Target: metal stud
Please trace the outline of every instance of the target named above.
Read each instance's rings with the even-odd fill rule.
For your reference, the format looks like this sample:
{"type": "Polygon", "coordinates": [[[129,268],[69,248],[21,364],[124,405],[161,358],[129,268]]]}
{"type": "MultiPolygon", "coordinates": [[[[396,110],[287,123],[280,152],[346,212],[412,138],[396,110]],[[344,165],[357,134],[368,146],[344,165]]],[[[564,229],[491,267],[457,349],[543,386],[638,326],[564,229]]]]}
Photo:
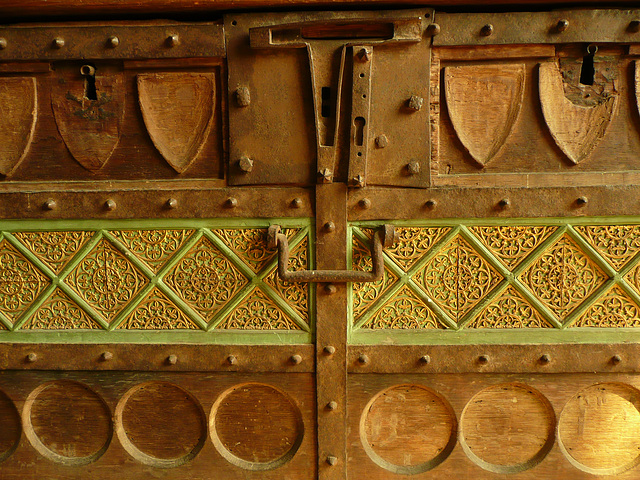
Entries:
{"type": "Polygon", "coordinates": [[[367,48],[363,48],[358,51],[357,56],[360,60],[360,61],[365,62],[369,61],[370,57],[370,53],[367,48]]]}
{"type": "Polygon", "coordinates": [[[236,356],[232,355],[229,355],[227,358],[227,363],[231,365],[233,365],[237,364],[237,360],[236,356]]]}
{"type": "Polygon", "coordinates": [[[421,96],[413,95],[408,99],[407,104],[409,110],[416,112],[420,110],[422,107],[424,100],[421,96]]]}
{"type": "Polygon", "coordinates": [[[336,401],[329,401],[331,402],[327,403],[326,408],[331,411],[333,411],[337,409],[338,405],[336,401]]]}
{"type": "Polygon", "coordinates": [[[169,36],[166,41],[168,46],[170,47],[174,47],[179,45],[180,41],[179,36],[176,34],[169,36]]]}
{"type": "Polygon", "coordinates": [[[253,170],[254,162],[252,159],[246,156],[241,156],[239,160],[238,161],[238,166],[242,172],[248,173],[252,171],[253,170]]]}
{"type": "Polygon", "coordinates": [[[356,186],[357,187],[363,187],[364,185],[364,178],[362,175],[358,174],[357,176],[353,177],[351,181],[352,185],[356,186]]]}
{"type": "Polygon", "coordinates": [[[108,211],[112,211],[116,209],[116,205],[117,206],[115,201],[111,199],[108,199],[104,204],[104,209],[108,211]]]}
{"type": "Polygon", "coordinates": [[[328,345],[324,347],[323,350],[327,355],[332,355],[334,354],[336,350],[334,346],[330,345],[328,345]]]}
{"type": "Polygon", "coordinates": [[[407,175],[412,176],[414,176],[420,173],[420,163],[416,161],[412,161],[406,165],[406,169],[407,175]]]}
{"type": "Polygon", "coordinates": [[[429,209],[432,209],[436,207],[437,205],[437,201],[433,199],[430,199],[425,202],[425,206],[429,209]]]}
{"type": "Polygon", "coordinates": [[[614,365],[617,365],[621,363],[622,359],[620,355],[616,354],[617,355],[613,355],[611,359],[611,363],[614,365]]]}
{"type": "Polygon", "coordinates": [[[582,196],[578,198],[577,197],[576,204],[579,206],[584,206],[588,203],[588,199],[586,196],[582,196]]]}
{"type": "Polygon", "coordinates": [[[359,207],[363,209],[369,209],[371,206],[371,200],[367,198],[362,198],[358,203],[359,207]]]}
{"type": "Polygon", "coordinates": [[[377,147],[382,149],[383,148],[387,147],[389,143],[387,136],[383,134],[376,136],[375,142],[377,147]]]}
{"type": "Polygon", "coordinates": [[[503,198],[505,199],[501,199],[498,203],[498,206],[503,209],[510,207],[511,203],[509,199],[507,198],[503,198]]]}
{"type": "Polygon", "coordinates": [[[318,174],[321,183],[331,183],[332,181],[332,176],[333,174],[331,170],[327,168],[325,168],[318,172],[318,174]]]}
{"type": "Polygon", "coordinates": [[[236,102],[239,107],[246,107],[250,105],[251,101],[251,96],[249,88],[245,86],[239,86],[235,92],[235,96],[236,102]]]}
{"type": "Polygon", "coordinates": [[[303,204],[303,202],[301,198],[297,198],[297,197],[292,200],[290,205],[292,209],[293,208],[301,208],[303,204]]]}
{"type": "Polygon", "coordinates": [[[108,351],[106,351],[101,354],[101,360],[104,361],[108,361],[112,359],[113,357],[113,353],[108,351]]]}
{"type": "Polygon", "coordinates": [[[301,363],[302,361],[302,356],[298,354],[295,354],[290,357],[291,364],[292,363],[295,365],[297,365],[301,363]]]}
{"type": "Polygon", "coordinates": [[[630,22],[629,27],[629,31],[633,33],[637,33],[640,32],[640,20],[634,20],[630,22]]]}
{"type": "Polygon", "coordinates": [[[328,233],[334,232],[336,228],[335,223],[331,221],[327,222],[326,222],[323,227],[324,231],[328,233]]]}
{"type": "Polygon", "coordinates": [[[489,363],[489,359],[488,355],[483,355],[485,354],[478,356],[478,363],[482,365],[485,365],[489,363]]]}
{"type": "Polygon", "coordinates": [[[435,36],[438,35],[441,31],[441,27],[437,23],[433,23],[429,25],[428,26],[426,30],[427,35],[431,36],[435,36]]]}
{"type": "Polygon", "coordinates": [[[426,365],[430,363],[431,361],[431,357],[428,355],[422,355],[424,356],[420,357],[420,363],[424,365],[426,365]]]}
{"type": "Polygon", "coordinates": [[[177,363],[178,359],[176,355],[174,354],[170,354],[166,359],[166,363],[170,365],[174,365],[177,363]]]}
{"type": "Polygon", "coordinates": [[[56,201],[52,199],[48,199],[43,205],[43,209],[46,210],[50,211],[55,209],[57,207],[57,203],[56,201]]]}
{"type": "Polygon", "coordinates": [[[365,364],[369,363],[369,358],[367,355],[363,354],[361,354],[358,359],[359,363],[361,364],[365,364]]]}
{"type": "Polygon", "coordinates": [[[486,24],[481,28],[480,33],[481,36],[490,36],[493,34],[494,28],[492,24],[486,24]]]}
{"type": "Polygon", "coordinates": [[[112,36],[108,39],[107,44],[110,48],[116,48],[119,46],[120,42],[118,37],[116,36],[112,36]]]}
{"type": "Polygon", "coordinates": [[[26,361],[30,363],[33,363],[37,361],[38,357],[36,353],[31,352],[31,353],[28,354],[26,358],[26,361]]]}
{"type": "Polygon", "coordinates": [[[225,205],[226,208],[236,208],[238,205],[238,200],[236,199],[237,198],[231,197],[226,200],[225,205]]]}
{"type": "Polygon", "coordinates": [[[166,208],[170,209],[174,209],[177,208],[178,204],[178,201],[174,198],[169,198],[166,203],[166,208]]]}
{"type": "Polygon", "coordinates": [[[566,31],[569,26],[569,21],[566,19],[562,19],[558,21],[556,25],[556,28],[558,32],[562,32],[566,31]]]}
{"type": "Polygon", "coordinates": [[[551,360],[550,355],[546,354],[543,354],[539,359],[540,363],[542,364],[546,364],[550,363],[551,360]]]}
{"type": "Polygon", "coordinates": [[[338,460],[336,456],[330,455],[326,457],[326,463],[331,466],[337,465],[336,464],[338,460]]]}
{"type": "Polygon", "coordinates": [[[65,45],[65,41],[63,38],[59,37],[58,37],[54,39],[52,43],[53,48],[60,49],[64,47],[65,45]]]}
{"type": "Polygon", "coordinates": [[[329,283],[325,285],[324,290],[327,295],[332,295],[336,293],[337,289],[335,285],[331,283],[329,283]]]}
{"type": "Polygon", "coordinates": [[[6,39],[2,37],[0,37],[0,50],[6,49],[8,45],[8,43],[6,39]]]}

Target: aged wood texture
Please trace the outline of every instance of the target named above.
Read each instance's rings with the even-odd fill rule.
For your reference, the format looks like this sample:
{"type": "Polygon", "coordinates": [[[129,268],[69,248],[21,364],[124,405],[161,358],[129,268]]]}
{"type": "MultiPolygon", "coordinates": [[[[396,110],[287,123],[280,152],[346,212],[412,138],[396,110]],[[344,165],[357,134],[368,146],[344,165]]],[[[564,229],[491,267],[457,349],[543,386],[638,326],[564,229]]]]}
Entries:
{"type": "Polygon", "coordinates": [[[636,60],[635,65],[635,87],[636,103],[638,110],[639,114],[640,112],[640,61],[636,60]]]}
{"type": "Polygon", "coordinates": [[[202,150],[212,127],[216,102],[215,79],[214,74],[172,74],[148,74],[138,75],[137,82],[140,106],[147,130],[156,147],[171,166],[179,173],[184,172],[198,156],[202,150]]]}
{"type": "Polygon", "coordinates": [[[637,374],[503,374],[480,373],[461,375],[349,375],[349,477],[391,480],[403,479],[410,471],[416,479],[472,478],[491,480],[506,475],[518,479],[558,478],[587,479],[597,476],[616,474],[615,478],[629,480],[637,478],[640,459],[637,433],[640,417],[637,374]],[[458,422],[460,428],[450,428],[458,422]]]}
{"type": "Polygon", "coordinates": [[[15,170],[26,155],[33,139],[38,113],[38,100],[36,88],[36,80],[32,77],[8,77],[0,79],[0,116],[3,120],[0,129],[0,175],[9,176],[15,170]]]}
{"type": "Polygon", "coordinates": [[[539,64],[539,92],[542,109],[546,123],[555,141],[572,163],[576,164],[588,157],[606,135],[610,124],[617,111],[619,97],[616,91],[603,98],[594,105],[580,105],[567,98],[563,86],[562,76],[557,64],[553,62],[539,64]]]}
{"type": "Polygon", "coordinates": [[[3,480],[46,477],[114,480],[118,478],[141,480],[160,475],[167,478],[210,478],[212,472],[220,479],[271,479],[302,480],[315,478],[316,441],[314,383],[312,374],[175,373],[109,372],[66,372],[62,375],[52,372],[26,372],[22,374],[4,370],[0,374],[0,417],[3,427],[0,431],[3,480]],[[20,424],[25,433],[14,447],[20,424]],[[21,420],[17,425],[14,410],[22,412],[21,420]]]}
{"type": "Polygon", "coordinates": [[[518,118],[524,95],[525,64],[512,64],[510,65],[483,65],[447,67],[444,74],[444,90],[451,121],[458,137],[471,156],[482,166],[486,165],[504,145],[518,118]]]}

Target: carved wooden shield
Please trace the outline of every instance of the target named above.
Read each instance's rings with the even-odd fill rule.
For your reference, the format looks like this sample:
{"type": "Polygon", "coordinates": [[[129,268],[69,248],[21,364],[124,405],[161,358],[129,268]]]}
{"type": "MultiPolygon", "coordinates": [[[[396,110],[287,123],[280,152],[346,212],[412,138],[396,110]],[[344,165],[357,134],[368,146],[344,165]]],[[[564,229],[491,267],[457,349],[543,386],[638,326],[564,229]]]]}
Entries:
{"type": "Polygon", "coordinates": [[[539,94],[544,118],[552,136],[558,146],[574,165],[578,163],[590,154],[604,137],[613,117],[617,111],[619,96],[615,93],[600,99],[592,105],[579,105],[566,98],[561,74],[558,65],[554,62],[539,64],[539,94]]]}
{"type": "Polygon", "coordinates": [[[95,76],[95,99],[88,98],[92,96],[87,90],[87,81],[80,73],[79,68],[58,69],[59,76],[51,91],[53,113],[58,129],[69,151],[82,166],[89,170],[99,170],[104,166],[119,143],[124,115],[125,94],[124,75],[120,72],[103,71],[98,67],[95,76]]]}
{"type": "Polygon", "coordinates": [[[35,78],[29,77],[5,77],[0,79],[0,174],[8,176],[14,171],[26,155],[33,137],[37,116],[37,90],[35,78]]]}
{"type": "Polygon", "coordinates": [[[215,75],[211,73],[159,73],[138,75],[138,92],[140,105],[146,127],[151,139],[158,150],[176,172],[183,173],[198,156],[205,143],[213,124],[215,100],[215,75]]]}
{"type": "Polygon", "coordinates": [[[523,99],[524,92],[525,64],[502,65],[475,65],[451,67],[446,67],[444,77],[445,95],[450,118],[457,136],[474,160],[484,167],[503,147],[517,120],[523,99]]]}

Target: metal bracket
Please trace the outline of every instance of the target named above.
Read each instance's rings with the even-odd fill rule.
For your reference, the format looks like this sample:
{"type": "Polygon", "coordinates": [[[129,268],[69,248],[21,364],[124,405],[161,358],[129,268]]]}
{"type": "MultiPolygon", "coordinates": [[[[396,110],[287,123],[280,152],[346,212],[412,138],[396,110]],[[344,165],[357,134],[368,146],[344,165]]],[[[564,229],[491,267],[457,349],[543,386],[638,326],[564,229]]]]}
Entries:
{"type": "Polygon", "coordinates": [[[384,225],[383,229],[377,230],[374,234],[371,253],[373,267],[371,272],[365,272],[350,270],[314,270],[292,271],[288,270],[290,251],[287,236],[281,233],[280,225],[271,225],[268,230],[267,237],[268,249],[278,248],[278,273],[282,281],[306,283],[341,283],[354,282],[361,283],[378,281],[383,278],[384,269],[383,248],[392,246],[397,240],[395,229],[393,225],[384,225]]]}

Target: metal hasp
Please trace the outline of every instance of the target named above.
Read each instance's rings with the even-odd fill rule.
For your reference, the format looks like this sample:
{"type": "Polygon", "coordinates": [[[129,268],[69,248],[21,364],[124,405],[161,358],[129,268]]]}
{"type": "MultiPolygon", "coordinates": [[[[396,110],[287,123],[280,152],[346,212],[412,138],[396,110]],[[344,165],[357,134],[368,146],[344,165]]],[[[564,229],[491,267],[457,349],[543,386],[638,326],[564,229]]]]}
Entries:
{"type": "Polygon", "coordinates": [[[278,274],[281,279],[288,282],[319,283],[325,282],[336,283],[343,283],[354,282],[361,283],[378,281],[383,278],[384,269],[383,248],[392,246],[397,240],[395,229],[393,225],[384,225],[383,229],[377,230],[374,235],[371,251],[373,269],[369,272],[365,272],[350,270],[316,270],[288,271],[289,258],[290,252],[287,236],[281,233],[280,225],[271,225],[268,230],[267,242],[270,249],[278,247],[278,274]]]}

